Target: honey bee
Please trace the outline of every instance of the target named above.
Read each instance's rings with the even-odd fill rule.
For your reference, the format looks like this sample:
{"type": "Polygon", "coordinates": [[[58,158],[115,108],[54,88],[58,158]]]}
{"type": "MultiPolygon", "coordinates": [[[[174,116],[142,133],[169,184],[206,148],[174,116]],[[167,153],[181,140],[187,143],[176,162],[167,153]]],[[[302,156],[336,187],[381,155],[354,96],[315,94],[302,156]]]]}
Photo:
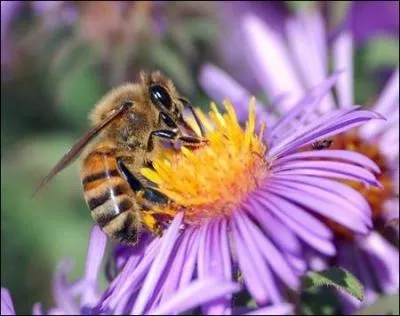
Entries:
{"type": "Polygon", "coordinates": [[[89,116],[93,127],[82,137],[78,140],[43,180],[36,192],[52,179],[55,175],[68,166],[85,150],[81,170],[81,180],[85,199],[93,218],[106,234],[121,243],[133,245],[138,242],[141,229],[145,227],[156,234],[161,234],[160,224],[151,211],[155,204],[168,203],[168,198],[157,190],[156,186],[139,174],[141,167],[152,167],[152,158],[161,150],[165,150],[164,141],[172,145],[177,143],[191,147],[200,146],[206,142],[202,125],[190,103],[178,93],[172,81],[158,72],[140,72],[140,83],[129,83],[113,89],[96,104],[89,116]],[[186,108],[190,110],[199,127],[201,136],[197,135],[183,117],[183,113],[186,108]]]}

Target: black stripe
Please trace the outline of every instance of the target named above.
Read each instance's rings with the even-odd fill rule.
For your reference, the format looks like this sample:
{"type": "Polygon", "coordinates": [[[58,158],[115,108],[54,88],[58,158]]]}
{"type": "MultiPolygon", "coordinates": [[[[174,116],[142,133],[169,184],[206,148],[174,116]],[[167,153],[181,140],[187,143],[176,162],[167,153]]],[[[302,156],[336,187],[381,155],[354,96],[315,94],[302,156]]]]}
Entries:
{"type": "Polygon", "coordinates": [[[119,213],[122,213],[126,211],[132,207],[132,202],[128,199],[127,198],[123,200],[119,203],[118,207],[119,211],[119,213]]]}
{"type": "Polygon", "coordinates": [[[95,181],[101,179],[111,177],[115,177],[119,176],[119,174],[118,170],[114,169],[110,170],[91,174],[85,177],[82,181],[83,184],[87,184],[87,183],[95,181]]]}
{"type": "Polygon", "coordinates": [[[125,191],[125,187],[122,183],[113,187],[110,189],[108,189],[101,195],[91,199],[88,201],[88,205],[91,211],[103,204],[109,199],[110,199],[111,193],[112,192],[114,196],[122,195],[125,191]]]}
{"type": "Polygon", "coordinates": [[[104,227],[106,225],[118,216],[118,215],[120,215],[113,210],[112,211],[108,211],[100,216],[96,217],[96,221],[100,227],[104,227]]]}
{"type": "Polygon", "coordinates": [[[88,205],[90,210],[93,210],[99,206],[103,204],[108,200],[110,199],[110,192],[108,189],[106,192],[99,196],[91,199],[88,201],[88,205]]]}
{"type": "Polygon", "coordinates": [[[138,231],[136,226],[134,225],[132,216],[134,216],[133,214],[129,214],[126,218],[121,228],[115,232],[114,237],[121,242],[125,244],[133,244],[137,242],[138,238],[138,231]]]}
{"type": "Polygon", "coordinates": [[[118,206],[118,211],[115,210],[114,206],[113,206],[102,214],[98,216],[94,215],[96,216],[96,220],[100,227],[104,227],[106,225],[122,213],[128,210],[132,207],[132,203],[129,199],[125,199],[119,203],[118,206]]]}
{"type": "Polygon", "coordinates": [[[143,197],[147,200],[156,203],[161,204],[165,204],[169,201],[167,196],[160,192],[155,189],[149,187],[144,190],[144,194],[143,197]]]}

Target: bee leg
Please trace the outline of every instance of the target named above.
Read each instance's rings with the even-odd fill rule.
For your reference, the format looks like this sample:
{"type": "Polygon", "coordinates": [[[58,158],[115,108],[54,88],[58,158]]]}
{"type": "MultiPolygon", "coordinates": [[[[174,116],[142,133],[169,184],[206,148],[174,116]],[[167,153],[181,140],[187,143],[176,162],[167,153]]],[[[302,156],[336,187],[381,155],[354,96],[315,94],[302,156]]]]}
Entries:
{"type": "Polygon", "coordinates": [[[205,142],[206,142],[206,139],[201,139],[197,137],[187,136],[182,136],[180,135],[176,132],[169,130],[155,130],[157,131],[152,131],[149,138],[147,147],[149,152],[150,151],[152,150],[154,145],[153,141],[153,137],[158,137],[160,138],[174,143],[175,142],[179,141],[183,143],[184,145],[193,147],[194,146],[199,146],[205,142]]]}
{"type": "Polygon", "coordinates": [[[121,157],[116,157],[118,167],[120,171],[126,180],[133,191],[136,192],[140,191],[144,189],[144,185],[142,183],[126,166],[123,161],[121,157]]]}
{"type": "MultiPolygon", "coordinates": [[[[133,174],[125,165],[120,157],[117,157],[117,163],[120,170],[124,177],[127,181],[134,192],[138,192],[143,191],[143,197],[145,200],[153,203],[162,204],[168,203],[168,198],[163,194],[150,186],[146,186],[140,181],[138,177],[133,174]]],[[[146,205],[146,207],[151,208],[151,205],[146,205]]]]}
{"type": "Polygon", "coordinates": [[[165,112],[160,112],[159,116],[159,120],[164,122],[167,126],[174,129],[178,129],[178,127],[177,125],[171,117],[165,112]]]}
{"type": "MultiPolygon", "coordinates": [[[[184,103],[186,107],[188,107],[194,117],[197,124],[200,130],[201,136],[204,137],[205,135],[204,127],[202,123],[194,109],[192,105],[188,102],[188,101],[184,103]]],[[[185,121],[183,122],[187,124],[185,121]]],[[[182,119],[183,121],[183,118],[182,119]]]]}

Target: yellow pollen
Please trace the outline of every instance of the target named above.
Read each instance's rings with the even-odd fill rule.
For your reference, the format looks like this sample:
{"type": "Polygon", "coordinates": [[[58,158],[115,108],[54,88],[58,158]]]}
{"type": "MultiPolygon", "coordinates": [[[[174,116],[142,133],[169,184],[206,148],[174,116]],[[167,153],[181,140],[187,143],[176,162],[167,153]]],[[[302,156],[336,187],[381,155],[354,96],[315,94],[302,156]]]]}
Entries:
{"type": "MultiPolygon", "coordinates": [[[[244,129],[239,125],[234,109],[231,103],[227,101],[223,102],[227,113],[221,114],[213,102],[208,117],[201,110],[195,109],[205,128],[207,143],[197,148],[193,149],[182,147],[180,151],[163,151],[153,161],[154,169],[143,168],[141,172],[144,176],[158,185],[158,190],[168,196],[172,202],[166,206],[157,206],[152,212],[174,214],[180,211],[184,211],[186,224],[198,224],[207,219],[229,215],[235,208],[265,177],[268,170],[267,164],[264,158],[266,148],[262,141],[262,130],[259,135],[255,135],[255,99],[251,98],[248,121],[244,129]]],[[[200,134],[194,120],[189,120],[189,124],[200,134]]]]}
{"type": "MultiPolygon", "coordinates": [[[[333,138],[333,142],[329,149],[338,149],[354,151],[363,154],[375,162],[381,170],[381,174],[377,175],[377,180],[382,184],[383,189],[365,185],[356,181],[342,181],[349,185],[362,194],[369,204],[371,208],[375,228],[379,227],[380,228],[384,227],[384,223],[380,222],[382,213],[384,209],[384,203],[395,196],[394,186],[392,182],[391,171],[388,166],[385,157],[381,153],[377,145],[366,141],[359,136],[358,130],[353,130],[355,131],[340,134],[333,138]]],[[[352,233],[347,229],[331,221],[327,221],[329,225],[334,229],[338,237],[343,237],[349,239],[353,237],[352,233]]]]}

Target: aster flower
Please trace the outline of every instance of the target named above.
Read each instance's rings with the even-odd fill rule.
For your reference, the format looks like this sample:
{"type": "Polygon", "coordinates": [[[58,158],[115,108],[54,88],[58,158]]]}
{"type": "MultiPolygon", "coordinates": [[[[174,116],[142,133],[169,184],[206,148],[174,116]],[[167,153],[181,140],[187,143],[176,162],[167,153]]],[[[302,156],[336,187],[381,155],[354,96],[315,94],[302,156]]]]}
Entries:
{"type": "MultiPolygon", "coordinates": [[[[200,111],[197,112],[207,131],[208,144],[193,151],[184,148],[177,154],[165,151],[153,160],[154,169],[143,169],[143,175],[157,184],[159,189],[172,200],[172,204],[154,209],[154,213],[168,214],[173,217],[174,228],[168,228],[161,239],[148,239],[139,244],[145,250],[131,254],[132,248],[118,249],[120,258],[116,262],[118,276],[112,280],[110,290],[99,307],[101,311],[107,306],[116,309],[133,296],[137,297],[132,313],[137,314],[143,313],[150,299],[145,293],[152,293],[152,301],[162,304],[171,291],[179,291],[194,278],[201,280],[214,275],[231,281],[236,273],[240,273],[240,278],[259,306],[283,303],[282,284],[296,291],[299,285],[299,276],[305,269],[300,240],[324,253],[331,255],[335,253],[330,229],[316,217],[322,214],[353,231],[365,234],[370,226],[370,209],[359,193],[331,178],[359,180],[373,186],[379,185],[373,174],[366,167],[378,172],[378,167],[364,156],[346,151],[295,152],[300,148],[378,117],[375,113],[353,108],[335,112],[304,126],[299,126],[293,133],[272,142],[263,138],[263,128],[256,134],[255,99],[251,100],[247,126],[243,129],[239,124],[232,104],[225,102],[226,114],[220,113],[214,104],[208,117],[200,111]],[[310,157],[324,160],[319,163],[310,162],[310,157]],[[352,198],[343,197],[345,192],[352,198]],[[152,276],[143,281],[145,275],[152,276]]],[[[316,107],[337,78],[337,75],[324,82],[298,103],[298,108],[316,107]]],[[[203,314],[231,313],[231,296],[226,296],[203,305],[203,314]]],[[[286,117],[281,122],[293,121],[293,117],[286,117]]],[[[266,128],[266,136],[272,132],[266,128]]]]}
{"type": "MultiPolygon", "coordinates": [[[[361,153],[375,161],[382,171],[378,178],[383,185],[381,189],[367,187],[352,180],[346,182],[361,193],[367,200],[373,214],[375,231],[367,236],[360,236],[339,225],[326,221],[335,234],[335,246],[339,250],[334,262],[345,267],[359,278],[366,287],[366,302],[371,303],[378,292],[391,293],[399,290],[399,257],[398,248],[389,240],[383,237],[387,232],[383,224],[398,216],[399,132],[399,70],[396,69],[372,109],[388,117],[387,121],[375,121],[332,138],[334,151],[346,149],[361,153]]],[[[346,70],[338,78],[336,86],[336,100],[328,93],[322,103],[319,113],[310,108],[306,111],[296,111],[295,100],[304,96],[305,92],[327,76],[327,40],[324,22],[317,10],[303,12],[287,21],[286,40],[255,16],[247,16],[243,21],[243,31],[250,49],[247,55],[251,66],[269,100],[280,99],[279,106],[274,106],[272,114],[279,116],[297,116],[300,122],[313,120],[324,113],[328,113],[339,107],[339,112],[351,108],[353,101],[352,49],[352,35],[348,30],[344,30],[333,40],[332,51],[335,70],[346,70]]],[[[219,100],[225,97],[248,98],[249,93],[227,74],[213,65],[207,65],[203,68],[200,80],[204,88],[214,99],[219,100]],[[224,85],[220,84],[222,77],[224,85]]],[[[293,133],[293,126],[278,123],[286,119],[282,117],[272,129],[270,139],[278,139],[288,133],[293,133]]],[[[329,264],[328,258],[319,258],[316,252],[307,250],[306,254],[310,266],[319,269],[329,264]]],[[[266,108],[261,103],[259,112],[266,108]]],[[[342,191],[351,200],[349,193],[342,191]]],[[[238,109],[239,114],[244,109],[238,109]]],[[[348,298],[354,304],[355,300],[348,298]]],[[[354,310],[354,306],[347,311],[354,310]]]]}

